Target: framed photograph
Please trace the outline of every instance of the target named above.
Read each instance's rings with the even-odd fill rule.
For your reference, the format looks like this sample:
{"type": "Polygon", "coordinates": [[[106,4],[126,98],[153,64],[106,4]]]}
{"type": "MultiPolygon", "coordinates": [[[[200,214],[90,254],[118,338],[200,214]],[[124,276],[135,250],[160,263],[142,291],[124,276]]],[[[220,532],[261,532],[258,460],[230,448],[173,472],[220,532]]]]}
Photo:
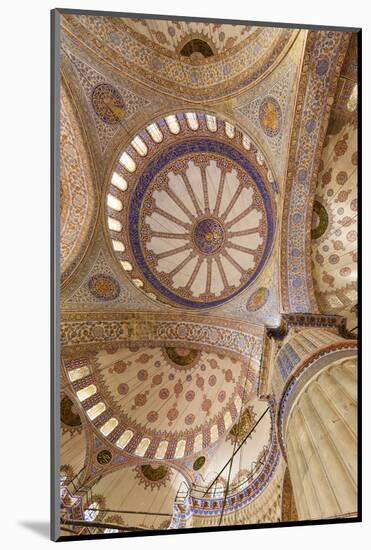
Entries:
{"type": "Polygon", "coordinates": [[[52,457],[52,540],[68,540],[183,533],[203,531],[361,521],[361,488],[358,347],[358,217],[361,86],[360,69],[361,29],[319,27],[274,23],[58,9],[52,11],[52,457]]]}

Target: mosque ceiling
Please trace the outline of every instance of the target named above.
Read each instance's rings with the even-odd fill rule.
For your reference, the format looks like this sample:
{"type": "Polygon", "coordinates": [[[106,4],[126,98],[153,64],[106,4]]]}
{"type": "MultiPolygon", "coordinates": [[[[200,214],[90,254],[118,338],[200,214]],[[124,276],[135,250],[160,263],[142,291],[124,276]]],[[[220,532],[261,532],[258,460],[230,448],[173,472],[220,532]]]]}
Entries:
{"type": "Polygon", "coordinates": [[[66,279],[77,267],[89,243],[97,216],[97,207],[98,199],[92,167],[89,156],[88,148],[72,101],[66,88],[62,84],[61,91],[61,128],[60,145],[61,157],[60,170],[61,174],[60,181],[60,201],[61,205],[60,222],[60,260],[62,281],[66,279]]]}
{"type": "Polygon", "coordinates": [[[325,313],[335,313],[347,317],[350,330],[357,325],[357,272],[358,210],[357,187],[357,82],[357,45],[354,37],[350,43],[340,76],[322,154],[314,203],[311,235],[312,241],[312,254],[314,285],[320,310],[325,313]]]}
{"type": "Polygon", "coordinates": [[[262,154],[247,136],[232,124],[201,112],[173,114],[153,122],[135,137],[128,148],[121,153],[110,179],[107,198],[107,226],[117,259],[130,275],[132,282],[152,297],[179,306],[202,308],[218,305],[235,296],[257,278],[271,252],[275,230],[275,206],[274,199],[276,184],[262,154]]]}
{"type": "Polygon", "coordinates": [[[281,240],[281,292],[282,310],[290,312],[317,312],[318,308],[314,293],[311,269],[311,232],[313,203],[323,144],[340,73],[349,42],[350,36],[344,32],[311,32],[308,38],[302,67],[292,131],[285,186],[285,195],[282,213],[281,240]]]}
{"type": "MultiPolygon", "coordinates": [[[[61,42],[61,344],[62,348],[61,441],[62,469],[69,477],[82,470],[84,482],[92,483],[101,508],[124,509],[128,494],[133,511],[153,511],[164,516],[130,516],[130,526],[153,529],[168,526],[179,486],[194,483],[207,487],[269,404],[270,410],[256,431],[246,441],[231,471],[232,494],[226,513],[262,518],[279,518],[283,472],[275,431],[275,402],[259,394],[258,382],[265,327],[279,327],[282,312],[320,312],[345,314],[356,305],[356,208],[356,82],[355,43],[344,33],[187,22],[63,15],[61,42]]],[[[195,517],[203,518],[202,506],[210,506],[210,518],[220,513],[218,499],[210,494],[203,500],[195,497],[190,504],[195,517]]],[[[223,490],[227,478],[222,475],[213,490],[223,490]]],[[[186,512],[179,508],[177,517],[186,521],[186,512]]],[[[112,514],[111,523],[124,521],[112,514]]]]}
{"type": "MultiPolygon", "coordinates": [[[[216,50],[214,55],[181,55],[182,47],[178,51],[175,41],[179,40],[180,45],[186,45],[188,28],[190,32],[189,41],[192,37],[191,24],[184,23],[181,29],[171,26],[175,31],[172,47],[166,47],[158,44],[158,40],[149,37],[151,27],[137,26],[136,30],[122,18],[64,15],[64,31],[80,42],[85,48],[89,48],[101,59],[109,60],[109,64],[117,71],[130,76],[146,86],[150,86],[160,92],[192,101],[205,102],[212,100],[219,100],[237,93],[243,88],[251,85],[271,72],[287,52],[298,34],[296,30],[262,27],[242,27],[240,34],[236,27],[231,33],[236,34],[227,38],[236,38],[236,46],[229,48],[222,46],[218,49],[212,44],[213,36],[212,25],[206,25],[209,38],[196,37],[207,43],[212,50],[216,50]],[[241,39],[241,34],[246,28],[245,37],[241,39]]],[[[167,21],[152,23],[162,28],[170,28],[167,21]]],[[[219,43],[222,35],[222,30],[218,35],[219,43]]]]}
{"type": "Polygon", "coordinates": [[[79,368],[76,359],[66,360],[65,365],[73,390],[82,404],[86,417],[92,421],[98,431],[107,437],[107,442],[127,454],[152,459],[179,459],[190,456],[215,443],[225,434],[237,419],[243,398],[247,401],[253,390],[257,377],[256,369],[250,361],[215,351],[202,351],[198,348],[174,346],[167,346],[147,348],[132,344],[129,348],[120,348],[116,351],[104,350],[78,359],[79,368]],[[85,376],[82,387],[79,369],[89,369],[89,380],[85,376]]]}

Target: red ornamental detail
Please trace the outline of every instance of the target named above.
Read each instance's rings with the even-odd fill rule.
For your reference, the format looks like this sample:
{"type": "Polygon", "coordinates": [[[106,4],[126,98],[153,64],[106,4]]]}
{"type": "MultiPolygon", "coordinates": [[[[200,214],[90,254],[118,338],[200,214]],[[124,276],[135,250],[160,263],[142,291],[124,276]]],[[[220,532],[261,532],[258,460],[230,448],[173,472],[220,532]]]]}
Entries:
{"type": "Polygon", "coordinates": [[[336,199],[335,200],[336,203],[342,202],[346,202],[350,193],[351,193],[351,190],[344,190],[340,191],[336,199]]]}
{"type": "Polygon", "coordinates": [[[183,390],[183,386],[180,379],[179,379],[177,383],[174,388],[174,392],[177,398],[178,398],[180,394],[181,394],[183,390]]]}
{"type": "Polygon", "coordinates": [[[196,383],[197,387],[200,387],[198,388],[203,389],[204,385],[204,378],[200,376],[197,373],[197,379],[196,383]]]}
{"type": "Polygon", "coordinates": [[[202,405],[202,410],[207,413],[208,416],[210,409],[212,405],[212,403],[210,399],[206,398],[206,396],[205,395],[202,405]]]}
{"type": "Polygon", "coordinates": [[[139,406],[144,406],[147,400],[147,398],[145,394],[144,393],[140,393],[135,396],[135,400],[134,401],[136,406],[141,407],[139,406]]]}
{"type": "Polygon", "coordinates": [[[121,361],[118,361],[114,364],[113,369],[116,373],[121,374],[126,371],[127,365],[123,360],[119,360],[121,361]]]}
{"type": "Polygon", "coordinates": [[[339,185],[344,185],[346,182],[348,178],[347,172],[343,171],[340,171],[337,175],[336,180],[339,185]]]}
{"type": "Polygon", "coordinates": [[[158,418],[158,413],[156,411],[152,411],[148,413],[147,418],[148,422],[155,422],[158,418]]]}
{"type": "Polygon", "coordinates": [[[335,153],[337,157],[343,156],[346,152],[348,148],[347,142],[348,136],[348,134],[345,134],[343,139],[337,142],[334,149],[335,153]]]}
{"type": "Polygon", "coordinates": [[[193,400],[195,396],[195,392],[193,390],[189,390],[185,395],[186,400],[190,402],[191,401],[193,400]]]}
{"type": "Polygon", "coordinates": [[[168,398],[170,393],[168,389],[166,388],[162,388],[159,393],[159,397],[164,400],[168,398]]]}
{"type": "Polygon", "coordinates": [[[215,385],[217,380],[215,375],[211,375],[209,378],[208,382],[210,386],[214,386],[215,385]]]}
{"type": "Polygon", "coordinates": [[[121,395],[126,395],[128,393],[129,389],[129,388],[128,384],[124,383],[121,383],[117,388],[118,393],[121,395]]]}
{"type": "Polygon", "coordinates": [[[156,374],[152,379],[152,386],[158,385],[162,383],[163,374],[156,374]]]}
{"type": "Polygon", "coordinates": [[[348,232],[346,237],[349,242],[353,242],[357,240],[357,232],[353,230],[348,232]]]}
{"type": "Polygon", "coordinates": [[[167,418],[171,421],[175,420],[178,416],[179,413],[178,410],[174,407],[167,412],[167,418]]]}
{"type": "Polygon", "coordinates": [[[188,425],[192,425],[195,420],[195,415],[193,414],[188,414],[185,418],[185,423],[188,425]]]}
{"type": "Polygon", "coordinates": [[[218,400],[220,403],[224,402],[224,401],[226,397],[226,392],[223,390],[219,392],[218,396],[218,400]]]}
{"type": "Polygon", "coordinates": [[[208,360],[209,363],[211,368],[213,369],[217,369],[218,367],[217,361],[213,358],[208,360]]]}
{"type": "Polygon", "coordinates": [[[225,372],[225,378],[226,382],[231,382],[233,378],[233,374],[231,369],[227,369],[225,372]]]}
{"type": "Polygon", "coordinates": [[[152,356],[145,353],[144,353],[137,359],[137,363],[138,362],[142,364],[146,364],[152,357],[152,356]]]}

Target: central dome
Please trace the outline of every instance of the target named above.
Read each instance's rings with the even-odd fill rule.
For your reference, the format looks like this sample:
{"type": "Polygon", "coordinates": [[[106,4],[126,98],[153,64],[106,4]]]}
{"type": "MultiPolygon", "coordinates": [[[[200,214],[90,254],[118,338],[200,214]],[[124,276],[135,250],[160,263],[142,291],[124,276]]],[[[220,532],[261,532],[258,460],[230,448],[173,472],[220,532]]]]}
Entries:
{"type": "Polygon", "coordinates": [[[205,308],[218,305],[231,298],[250,285],[260,272],[269,253],[273,237],[273,218],[268,171],[262,156],[246,136],[229,124],[200,112],[174,115],[151,125],[132,142],[132,146],[122,154],[112,178],[112,183],[107,201],[108,224],[114,248],[123,268],[131,274],[134,283],[152,296],[178,306],[205,308]],[[121,192],[118,192],[117,181],[121,181],[121,192]]]}

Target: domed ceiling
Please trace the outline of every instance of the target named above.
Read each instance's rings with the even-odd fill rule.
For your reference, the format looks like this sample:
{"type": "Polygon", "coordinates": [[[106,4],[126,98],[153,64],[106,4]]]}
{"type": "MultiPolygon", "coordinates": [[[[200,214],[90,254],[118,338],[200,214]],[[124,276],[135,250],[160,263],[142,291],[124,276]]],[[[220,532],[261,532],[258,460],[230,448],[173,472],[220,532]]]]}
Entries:
{"type": "MultiPolygon", "coordinates": [[[[104,477],[94,486],[94,492],[98,497],[98,502],[102,499],[103,509],[114,510],[127,510],[129,500],[131,513],[104,513],[104,522],[114,524],[145,529],[167,529],[170,523],[173,510],[173,505],[179,485],[184,481],[184,477],[178,472],[167,466],[142,464],[132,468],[125,468],[109,474],[104,477]]],[[[100,521],[101,517],[97,516],[96,520],[100,521]]]]}
{"type": "Polygon", "coordinates": [[[88,152],[85,145],[85,141],[75,109],[65,86],[61,86],[61,125],[60,148],[60,207],[61,211],[60,220],[60,257],[62,280],[66,279],[75,269],[86,250],[87,245],[92,235],[92,228],[95,222],[97,201],[88,152]]]}
{"type": "MultiPolygon", "coordinates": [[[[202,112],[189,112],[170,115],[151,124],[137,135],[128,147],[122,152],[111,176],[107,199],[107,224],[115,254],[122,267],[131,277],[134,284],[150,296],[174,305],[196,308],[206,308],[221,304],[235,296],[250,285],[260,273],[270,253],[273,241],[275,220],[274,180],[262,154],[246,135],[229,123],[202,112]]],[[[271,118],[280,114],[273,110],[271,118]]]]}
{"type": "Polygon", "coordinates": [[[88,367],[73,369],[76,361],[66,363],[72,385],[89,421],[118,449],[133,456],[159,459],[179,459],[199,452],[204,448],[217,442],[222,435],[226,433],[239,416],[243,398],[247,399],[251,393],[256,374],[250,363],[226,354],[207,352],[187,347],[155,347],[151,348],[132,346],[112,353],[101,351],[94,355],[88,367]]]}
{"type": "Polygon", "coordinates": [[[323,149],[315,198],[312,225],[312,256],[314,281],[317,299],[321,312],[334,313],[345,316],[348,320],[348,329],[357,328],[357,282],[358,240],[357,153],[357,43],[353,37],[349,47],[340,78],[323,149]]]}
{"type": "MultiPolygon", "coordinates": [[[[82,483],[90,487],[102,510],[95,517],[113,524],[165,529],[175,517],[177,489],[184,487],[195,516],[206,522],[220,515],[228,475],[225,469],[210,495],[193,498],[188,491],[198,485],[207,488],[260,417],[267,413],[232,461],[225,515],[244,509],[243,523],[273,517],[272,492],[279,509],[282,471],[276,432],[275,402],[262,395],[258,380],[265,330],[279,324],[284,305],[283,280],[290,275],[301,293],[306,292],[311,271],[297,284],[296,248],[281,267],[282,248],[311,233],[300,217],[284,231],[285,208],[290,221],[296,203],[312,205],[314,189],[305,194],[300,162],[322,155],[312,228],[312,255],[317,294],[322,311],[342,312],[335,299],[347,307],[356,302],[354,274],[356,258],[356,131],[349,118],[330,128],[324,145],[329,105],[343,114],[343,99],[334,101],[337,33],[205,23],[72,15],[62,15],[61,49],[62,70],[67,89],[62,90],[61,173],[61,226],[63,289],[61,300],[62,395],[61,400],[62,472],[71,476],[83,469],[82,483]],[[134,511],[134,515],[103,513],[103,507],[134,511]],[[287,186],[292,174],[295,187],[287,186]]],[[[343,75],[348,99],[351,76],[343,75]]]]}
{"type": "Polygon", "coordinates": [[[255,83],[269,74],[289,50],[298,34],[297,30],[265,27],[236,26],[224,25],[202,24],[203,31],[196,23],[149,20],[144,24],[138,20],[131,20],[123,18],[65,15],[68,33],[78,37],[79,41],[120,72],[127,74],[132,78],[163,93],[194,101],[207,101],[224,98],[236,94],[239,90],[255,83]]]}

